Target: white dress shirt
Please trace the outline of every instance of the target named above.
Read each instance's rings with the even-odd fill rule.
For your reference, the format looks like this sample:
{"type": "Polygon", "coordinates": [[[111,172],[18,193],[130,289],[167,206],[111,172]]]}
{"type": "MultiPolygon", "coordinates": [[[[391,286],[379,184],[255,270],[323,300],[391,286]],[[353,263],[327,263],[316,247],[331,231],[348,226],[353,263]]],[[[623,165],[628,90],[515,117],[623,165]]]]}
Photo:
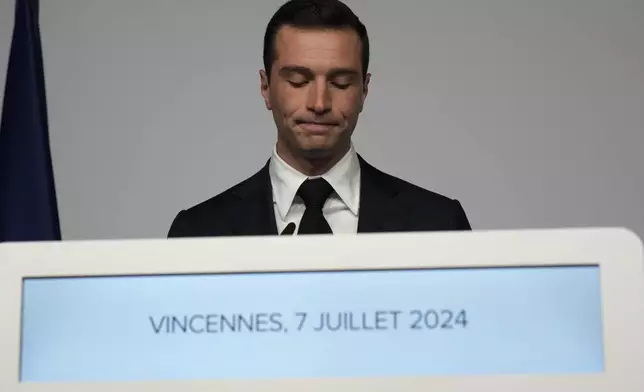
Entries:
{"type": "Polygon", "coordinates": [[[327,200],[323,208],[323,213],[334,234],[357,233],[360,193],[360,164],[355,150],[352,145],[347,154],[334,166],[328,171],[320,176],[310,177],[303,174],[286,163],[277,153],[276,147],[274,149],[269,166],[269,170],[273,193],[273,199],[277,229],[280,234],[289,222],[296,223],[295,235],[298,229],[300,221],[305,210],[305,206],[302,200],[296,193],[303,182],[308,178],[323,177],[335,190],[327,200]]]}

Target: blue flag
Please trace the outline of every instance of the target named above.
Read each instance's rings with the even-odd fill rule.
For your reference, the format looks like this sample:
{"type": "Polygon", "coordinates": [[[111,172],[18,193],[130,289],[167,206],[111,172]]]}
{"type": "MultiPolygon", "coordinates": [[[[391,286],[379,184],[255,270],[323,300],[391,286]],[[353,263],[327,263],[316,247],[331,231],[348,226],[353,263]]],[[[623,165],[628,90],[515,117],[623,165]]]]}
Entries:
{"type": "Polygon", "coordinates": [[[38,17],[38,0],[17,0],[15,8],[15,20],[6,81],[0,131],[0,241],[45,241],[61,239],[54,181],[49,142],[44,76],[38,17]]]}

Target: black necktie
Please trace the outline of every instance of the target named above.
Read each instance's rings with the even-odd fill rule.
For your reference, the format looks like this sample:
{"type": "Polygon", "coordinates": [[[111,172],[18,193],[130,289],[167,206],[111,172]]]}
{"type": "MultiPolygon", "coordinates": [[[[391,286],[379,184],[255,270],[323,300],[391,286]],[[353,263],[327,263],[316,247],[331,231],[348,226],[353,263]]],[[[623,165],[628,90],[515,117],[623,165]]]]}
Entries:
{"type": "Polygon", "coordinates": [[[331,234],[332,231],[323,214],[322,209],[327,199],[333,191],[333,187],[328,182],[322,178],[308,179],[300,186],[297,194],[301,197],[305,204],[306,208],[300,223],[298,234],[331,234]]]}

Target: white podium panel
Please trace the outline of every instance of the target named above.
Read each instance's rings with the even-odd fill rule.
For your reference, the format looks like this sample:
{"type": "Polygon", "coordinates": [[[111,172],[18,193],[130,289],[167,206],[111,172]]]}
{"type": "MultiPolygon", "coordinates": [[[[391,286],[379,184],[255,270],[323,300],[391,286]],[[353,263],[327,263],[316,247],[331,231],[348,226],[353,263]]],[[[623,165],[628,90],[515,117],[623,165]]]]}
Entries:
{"type": "Polygon", "coordinates": [[[641,240],[622,228],[317,236],[107,241],[0,244],[0,391],[105,391],[236,390],[332,391],[400,389],[404,391],[491,389],[497,391],[644,391],[644,265],[641,240]]]}

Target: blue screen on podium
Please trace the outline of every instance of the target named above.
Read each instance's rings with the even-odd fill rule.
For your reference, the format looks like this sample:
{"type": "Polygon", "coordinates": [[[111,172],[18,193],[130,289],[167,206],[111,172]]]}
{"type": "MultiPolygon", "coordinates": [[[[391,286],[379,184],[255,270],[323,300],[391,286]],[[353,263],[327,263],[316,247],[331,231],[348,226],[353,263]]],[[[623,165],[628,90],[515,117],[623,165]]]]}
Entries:
{"type": "Polygon", "coordinates": [[[268,378],[534,374],[603,372],[604,364],[599,266],[555,266],[547,267],[385,270],[88,277],[25,278],[23,284],[21,363],[20,381],[106,381],[268,378]]]}

